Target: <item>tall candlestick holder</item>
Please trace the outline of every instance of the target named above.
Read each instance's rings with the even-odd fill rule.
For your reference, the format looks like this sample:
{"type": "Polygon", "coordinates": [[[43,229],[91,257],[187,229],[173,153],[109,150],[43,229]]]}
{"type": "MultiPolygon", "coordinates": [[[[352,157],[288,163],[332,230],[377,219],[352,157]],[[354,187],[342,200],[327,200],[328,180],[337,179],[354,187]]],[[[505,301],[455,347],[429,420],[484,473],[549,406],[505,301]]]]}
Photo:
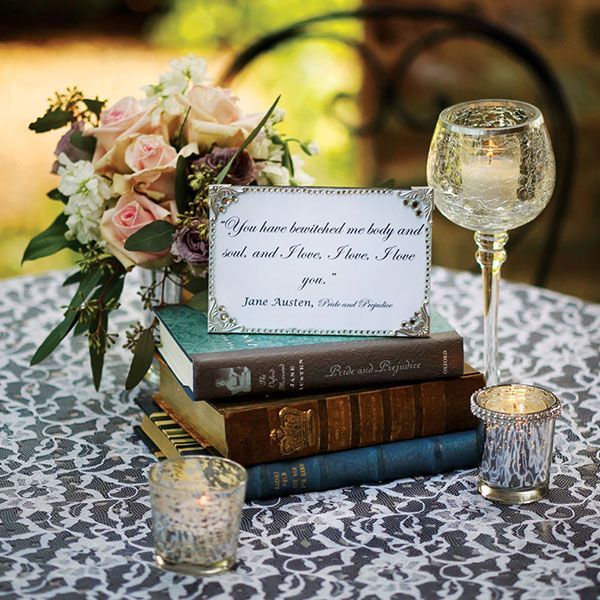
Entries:
{"type": "Polygon", "coordinates": [[[498,361],[497,322],[501,268],[506,258],[505,245],[508,239],[507,231],[519,227],[536,218],[550,200],[555,183],[555,163],[550,139],[541,112],[534,106],[520,101],[491,99],[470,101],[446,108],[440,115],[432,140],[428,159],[427,176],[429,185],[433,188],[436,208],[451,221],[473,231],[477,246],[476,259],[482,271],[484,331],[483,368],[488,386],[499,384],[500,380],[498,361]]]}

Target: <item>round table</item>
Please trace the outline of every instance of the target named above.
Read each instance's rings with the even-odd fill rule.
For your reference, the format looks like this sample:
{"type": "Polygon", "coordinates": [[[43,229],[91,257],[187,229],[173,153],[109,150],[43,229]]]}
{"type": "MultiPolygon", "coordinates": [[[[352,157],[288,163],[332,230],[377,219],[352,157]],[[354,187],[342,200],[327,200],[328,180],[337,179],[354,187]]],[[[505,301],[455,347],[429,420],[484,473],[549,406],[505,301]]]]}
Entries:
{"type": "MultiPolygon", "coordinates": [[[[61,287],[65,272],[2,281],[0,307],[0,596],[4,598],[253,598],[522,598],[543,599],[596,598],[600,588],[600,489],[599,472],[600,422],[600,306],[527,285],[503,284],[499,326],[503,380],[540,384],[556,392],[564,403],[563,415],[558,420],[550,495],[538,503],[517,507],[489,503],[476,493],[475,470],[249,503],[244,509],[237,567],[230,573],[202,579],[160,571],[153,563],[147,472],[154,459],[132,431],[140,415],[132,400],[138,392],[122,391],[129,357],[118,347],[108,354],[102,388],[96,393],[91,382],[85,338],[67,340],[46,362],[31,368],[28,360],[59,317],[56,307],[67,303],[69,291],[61,287]]],[[[481,288],[477,277],[435,268],[432,287],[433,302],[465,338],[467,359],[474,365],[482,365],[481,288]]],[[[120,331],[136,311],[133,285],[110,329],[120,331]]]]}

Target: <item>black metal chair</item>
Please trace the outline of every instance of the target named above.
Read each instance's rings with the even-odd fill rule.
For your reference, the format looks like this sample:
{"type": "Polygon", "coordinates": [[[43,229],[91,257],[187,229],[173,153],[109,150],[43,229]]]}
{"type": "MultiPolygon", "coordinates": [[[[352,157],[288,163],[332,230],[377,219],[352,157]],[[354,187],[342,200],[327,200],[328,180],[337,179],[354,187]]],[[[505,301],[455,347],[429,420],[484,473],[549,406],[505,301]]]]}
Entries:
{"type": "MultiPolygon", "coordinates": [[[[404,105],[402,95],[403,86],[410,66],[420,54],[450,39],[461,38],[474,38],[498,47],[526,68],[535,82],[547,106],[546,113],[554,144],[557,168],[556,185],[549,209],[552,214],[535,274],[534,283],[541,286],[545,285],[558,249],[563,225],[568,209],[573,179],[576,148],[576,132],[573,117],[562,86],[553,70],[543,57],[526,41],[505,29],[489,23],[478,16],[430,7],[405,7],[386,5],[375,5],[354,10],[333,12],[304,20],[273,32],[257,40],[236,56],[221,78],[221,85],[229,85],[237,75],[262,55],[286,43],[304,39],[324,39],[337,41],[354,49],[373,75],[376,86],[376,104],[369,119],[357,126],[347,125],[355,136],[366,136],[379,132],[393,117],[411,129],[432,131],[438,111],[451,103],[446,95],[439,99],[436,114],[421,116],[413,115],[404,105]],[[442,23],[443,27],[432,29],[409,43],[394,66],[386,69],[365,43],[346,36],[320,31],[316,26],[326,23],[357,19],[364,22],[391,19],[403,19],[408,21],[442,23]]],[[[511,244],[514,248],[528,231],[526,226],[511,234],[511,244]]],[[[348,94],[340,92],[333,101],[345,98],[348,94]]]]}

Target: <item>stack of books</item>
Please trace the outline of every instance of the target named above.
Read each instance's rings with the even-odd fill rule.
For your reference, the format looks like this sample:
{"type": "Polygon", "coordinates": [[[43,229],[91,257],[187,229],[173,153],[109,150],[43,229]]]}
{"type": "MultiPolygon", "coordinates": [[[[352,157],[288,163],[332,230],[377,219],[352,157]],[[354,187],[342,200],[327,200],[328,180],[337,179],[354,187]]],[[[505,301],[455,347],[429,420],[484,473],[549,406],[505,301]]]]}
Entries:
{"type": "Polygon", "coordinates": [[[159,458],[211,453],[231,458],[248,468],[247,500],[362,484],[473,467],[477,459],[473,417],[468,406],[471,394],[484,385],[483,375],[464,363],[462,339],[440,315],[432,310],[430,338],[372,338],[284,335],[208,334],[205,315],[185,305],[170,305],[157,310],[160,326],[160,389],[152,398],[137,399],[144,415],[137,431],[159,458]]]}

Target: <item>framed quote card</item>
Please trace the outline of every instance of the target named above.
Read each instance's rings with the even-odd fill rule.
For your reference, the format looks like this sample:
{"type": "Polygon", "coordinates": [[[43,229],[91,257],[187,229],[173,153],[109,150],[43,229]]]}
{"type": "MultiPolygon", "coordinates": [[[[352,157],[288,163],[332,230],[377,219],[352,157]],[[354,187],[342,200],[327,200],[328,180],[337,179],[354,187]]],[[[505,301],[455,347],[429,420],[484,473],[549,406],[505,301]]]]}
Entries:
{"type": "Polygon", "coordinates": [[[216,185],[209,187],[210,235],[208,329],[215,333],[261,333],[380,336],[428,336],[431,257],[431,227],[433,200],[430,188],[397,189],[373,188],[270,187],[216,185]]]}

